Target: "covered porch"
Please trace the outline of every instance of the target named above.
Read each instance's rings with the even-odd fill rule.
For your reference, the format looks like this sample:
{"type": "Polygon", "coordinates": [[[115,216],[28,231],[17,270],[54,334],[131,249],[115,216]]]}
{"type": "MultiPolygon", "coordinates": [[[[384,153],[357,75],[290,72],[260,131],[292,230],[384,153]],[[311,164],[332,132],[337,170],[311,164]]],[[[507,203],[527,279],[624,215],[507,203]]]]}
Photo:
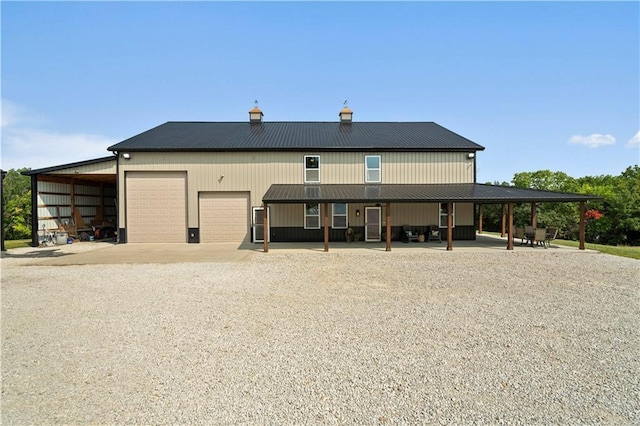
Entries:
{"type": "Polygon", "coordinates": [[[564,193],[469,183],[467,184],[394,184],[378,185],[356,184],[298,185],[275,184],[270,187],[263,197],[264,219],[263,230],[264,234],[263,251],[269,252],[269,204],[297,204],[312,203],[323,204],[322,228],[324,233],[323,251],[329,251],[329,205],[333,203],[367,203],[386,207],[384,250],[392,251],[393,205],[399,203],[437,203],[446,204],[446,251],[453,251],[453,203],[472,203],[476,204],[501,203],[507,206],[508,213],[506,220],[507,235],[506,250],[514,250],[513,207],[515,203],[535,202],[580,202],[580,249],[584,251],[586,202],[599,197],[581,194],[564,193]]]}

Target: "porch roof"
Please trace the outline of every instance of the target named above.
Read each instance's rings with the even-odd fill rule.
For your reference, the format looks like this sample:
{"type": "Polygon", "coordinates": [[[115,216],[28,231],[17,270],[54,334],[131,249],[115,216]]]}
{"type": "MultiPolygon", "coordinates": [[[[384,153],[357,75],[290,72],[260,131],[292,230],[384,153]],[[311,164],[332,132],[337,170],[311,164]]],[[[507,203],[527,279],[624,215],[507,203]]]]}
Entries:
{"type": "Polygon", "coordinates": [[[319,185],[299,184],[272,184],[263,197],[263,202],[269,204],[319,202],[341,202],[345,203],[368,202],[384,203],[389,202],[401,203],[448,202],[496,203],[511,202],[578,202],[602,198],[596,196],[581,194],[556,192],[472,183],[462,184],[323,184],[319,185]]]}

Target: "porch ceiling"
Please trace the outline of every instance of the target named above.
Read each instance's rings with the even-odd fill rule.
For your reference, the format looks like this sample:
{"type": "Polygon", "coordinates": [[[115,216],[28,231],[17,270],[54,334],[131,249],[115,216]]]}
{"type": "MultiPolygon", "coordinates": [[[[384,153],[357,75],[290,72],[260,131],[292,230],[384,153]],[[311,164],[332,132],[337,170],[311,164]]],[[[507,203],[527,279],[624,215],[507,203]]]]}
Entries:
{"type": "Polygon", "coordinates": [[[578,202],[601,198],[589,195],[546,191],[469,183],[464,184],[382,184],[378,185],[364,184],[349,184],[299,185],[277,184],[271,185],[263,197],[263,202],[268,204],[273,203],[338,202],[350,203],[361,202],[374,202],[378,203],[389,202],[415,203],[436,202],[471,202],[475,203],[532,202],[578,202]]]}

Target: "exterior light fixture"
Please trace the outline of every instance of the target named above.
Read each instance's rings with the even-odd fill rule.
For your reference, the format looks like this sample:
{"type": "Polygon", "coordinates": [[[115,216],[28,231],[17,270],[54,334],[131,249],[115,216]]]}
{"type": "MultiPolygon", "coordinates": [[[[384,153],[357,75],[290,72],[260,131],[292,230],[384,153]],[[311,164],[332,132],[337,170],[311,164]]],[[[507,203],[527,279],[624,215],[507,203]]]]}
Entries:
{"type": "Polygon", "coordinates": [[[475,153],[471,152],[473,153],[468,153],[467,156],[468,159],[472,159],[475,158],[475,153]]]}
{"type": "Polygon", "coordinates": [[[356,217],[359,217],[360,215],[360,211],[358,208],[356,211],[356,217]]]}
{"type": "Polygon", "coordinates": [[[122,155],[125,160],[126,158],[128,161],[131,157],[129,153],[123,153],[122,155]]]}

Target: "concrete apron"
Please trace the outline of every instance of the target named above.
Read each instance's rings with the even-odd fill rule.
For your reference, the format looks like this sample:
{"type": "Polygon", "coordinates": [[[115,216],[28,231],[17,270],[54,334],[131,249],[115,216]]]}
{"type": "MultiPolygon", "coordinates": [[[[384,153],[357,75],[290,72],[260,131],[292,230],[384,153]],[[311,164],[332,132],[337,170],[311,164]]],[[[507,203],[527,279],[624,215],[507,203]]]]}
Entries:
{"type": "MultiPolygon", "coordinates": [[[[20,253],[12,251],[5,256],[10,257],[20,257],[32,259],[26,265],[57,266],[75,265],[169,263],[208,262],[236,262],[249,260],[253,255],[260,254],[268,257],[268,253],[263,253],[263,244],[241,243],[188,244],[184,243],[168,244],[161,243],[147,244],[139,243],[131,244],[92,243],[88,242],[70,245],[25,249],[20,253]]],[[[506,251],[506,238],[478,235],[476,241],[454,241],[453,251],[506,251]]],[[[323,252],[324,243],[269,243],[270,253],[301,252],[323,252]]],[[[392,245],[392,252],[415,252],[446,251],[446,242],[416,243],[405,243],[394,241],[392,245]]],[[[356,243],[330,242],[328,252],[367,251],[385,252],[385,243],[356,243]]],[[[544,252],[573,251],[578,249],[551,244],[550,248],[522,246],[517,243],[513,246],[516,251],[544,252]]]]}
{"type": "MultiPolygon", "coordinates": [[[[254,252],[248,248],[242,249],[239,243],[195,244],[144,243],[132,244],[121,244],[89,243],[78,243],[79,244],[95,244],[93,246],[77,252],[67,246],[55,246],[35,249],[20,256],[34,258],[26,265],[41,266],[54,266],[114,264],[147,264],[156,263],[161,264],[195,262],[237,262],[247,260],[254,252]]],[[[8,257],[13,256],[9,252],[8,257]]]]}

